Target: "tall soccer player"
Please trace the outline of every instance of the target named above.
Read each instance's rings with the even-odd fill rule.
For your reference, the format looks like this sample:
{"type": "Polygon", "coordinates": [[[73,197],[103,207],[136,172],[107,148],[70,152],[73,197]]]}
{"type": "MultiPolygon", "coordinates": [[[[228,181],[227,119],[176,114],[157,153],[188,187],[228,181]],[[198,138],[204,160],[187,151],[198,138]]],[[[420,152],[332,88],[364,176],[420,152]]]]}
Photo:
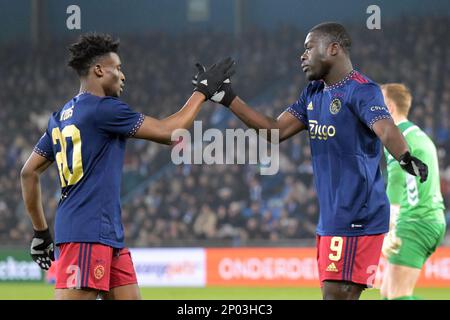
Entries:
{"type": "MultiPolygon", "coordinates": [[[[278,129],[281,142],[303,130],[309,130],[310,142],[316,188],[320,206],[320,215],[317,230],[318,265],[323,299],[358,299],[365,288],[372,286],[381,252],[384,235],[389,230],[389,205],[379,164],[381,157],[383,144],[400,164],[403,169],[425,181],[427,177],[427,166],[409,152],[408,146],[392,119],[384,103],[382,94],[378,85],[354,69],[350,57],[351,38],[342,25],[335,23],[322,23],[311,29],[304,42],[305,51],[301,56],[301,66],[310,84],[302,91],[298,100],[290,106],[276,119],[263,115],[252,109],[242,100],[234,94],[228,78],[219,92],[211,99],[225,105],[248,126],[255,129],[278,129]]],[[[198,77],[202,75],[204,69],[199,65],[198,77]]]]}
{"type": "Polygon", "coordinates": [[[140,293],[132,260],[129,251],[124,245],[124,233],[121,220],[120,189],[126,139],[132,137],[171,145],[171,133],[178,128],[189,128],[200,109],[202,103],[211,96],[234,71],[234,63],[229,57],[214,65],[203,75],[201,82],[184,106],[176,113],[164,119],[160,120],[132,111],[128,105],[119,99],[124,88],[125,78],[118,53],[119,42],[106,35],[89,34],[81,36],[78,42],[70,46],[71,55],[69,64],[79,75],[81,85],[79,93],[67,102],[59,111],[52,114],[49,120],[47,129],[35,147],[21,172],[21,178],[23,198],[34,229],[34,235],[31,245],[31,257],[46,271],[54,259],[54,243],[58,246],[59,254],[56,272],[55,299],[96,299],[98,295],[105,299],[140,299],[140,293]],[[43,210],[39,177],[56,160],[62,190],[55,221],[55,243],[50,233],[43,210]]]}
{"type": "Polygon", "coordinates": [[[411,106],[412,96],[408,88],[402,84],[392,83],[381,86],[385,101],[394,121],[404,136],[411,151],[425,161],[429,168],[429,176],[425,183],[419,183],[418,178],[402,171],[398,163],[385,151],[388,173],[387,193],[390,203],[390,230],[383,243],[383,253],[388,260],[381,287],[381,295],[388,299],[409,300],[416,299],[413,295],[414,288],[423,266],[428,257],[434,252],[444,237],[446,228],[443,199],[440,189],[439,169],[437,152],[434,143],[418,126],[408,120],[408,114],[411,106]]]}

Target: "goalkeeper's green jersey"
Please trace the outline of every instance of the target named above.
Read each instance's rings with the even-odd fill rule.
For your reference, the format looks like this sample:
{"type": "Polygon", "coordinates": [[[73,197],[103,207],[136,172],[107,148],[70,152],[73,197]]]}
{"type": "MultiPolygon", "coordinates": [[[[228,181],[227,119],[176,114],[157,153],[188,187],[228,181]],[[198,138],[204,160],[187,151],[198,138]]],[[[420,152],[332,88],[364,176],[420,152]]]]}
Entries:
{"type": "Polygon", "coordinates": [[[402,169],[397,161],[384,149],[386,159],[388,176],[387,193],[390,203],[400,205],[400,212],[396,223],[401,222],[425,220],[445,223],[443,212],[444,207],[442,195],[440,189],[440,183],[438,159],[435,145],[429,137],[420,128],[410,121],[404,121],[397,125],[404,136],[412,155],[418,158],[428,166],[428,178],[424,183],[420,183],[420,178],[409,174],[402,169]]]}

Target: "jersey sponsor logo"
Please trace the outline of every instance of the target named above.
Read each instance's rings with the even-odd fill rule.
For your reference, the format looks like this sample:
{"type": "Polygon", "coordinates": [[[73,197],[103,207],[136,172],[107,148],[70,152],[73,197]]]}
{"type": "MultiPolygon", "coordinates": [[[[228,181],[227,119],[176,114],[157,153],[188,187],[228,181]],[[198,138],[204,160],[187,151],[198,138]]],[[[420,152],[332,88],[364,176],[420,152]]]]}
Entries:
{"type": "Polygon", "coordinates": [[[388,112],[387,108],[384,106],[371,106],[370,109],[370,111],[375,112],[379,111],[383,111],[388,112]]]}
{"type": "Polygon", "coordinates": [[[64,121],[72,117],[73,115],[73,110],[74,106],[71,106],[71,107],[63,111],[60,116],[60,121],[64,121]]]}
{"type": "Polygon", "coordinates": [[[326,140],[330,137],[331,137],[335,136],[336,132],[335,126],[331,125],[322,125],[317,122],[319,121],[313,120],[309,120],[310,138],[313,139],[326,140]]]}
{"type": "Polygon", "coordinates": [[[313,106],[312,101],[308,104],[307,109],[308,110],[313,110],[313,106]]]}
{"type": "Polygon", "coordinates": [[[342,105],[340,99],[336,98],[334,99],[333,99],[330,105],[330,112],[334,115],[336,115],[340,110],[342,105]]]}
{"type": "Polygon", "coordinates": [[[326,269],[327,272],[339,272],[334,262],[330,263],[326,269]]]}
{"type": "Polygon", "coordinates": [[[97,265],[94,270],[94,276],[97,280],[101,280],[99,279],[103,278],[104,274],[105,274],[105,270],[103,265],[97,265]]]}

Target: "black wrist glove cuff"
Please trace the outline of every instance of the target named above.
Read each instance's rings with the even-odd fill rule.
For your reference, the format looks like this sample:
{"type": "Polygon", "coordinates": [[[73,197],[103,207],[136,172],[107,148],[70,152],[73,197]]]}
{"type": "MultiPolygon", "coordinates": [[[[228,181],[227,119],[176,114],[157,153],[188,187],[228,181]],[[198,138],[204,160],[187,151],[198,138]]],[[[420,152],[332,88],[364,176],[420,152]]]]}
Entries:
{"type": "Polygon", "coordinates": [[[51,237],[51,235],[48,227],[46,230],[38,231],[33,229],[34,231],[34,237],[38,238],[42,238],[42,239],[46,238],[51,237]]]}
{"type": "Polygon", "coordinates": [[[409,151],[408,151],[404,153],[406,154],[401,155],[399,159],[399,163],[403,170],[404,170],[410,174],[415,176],[419,176],[420,178],[420,182],[422,183],[426,181],[427,180],[428,172],[428,168],[426,164],[424,163],[419,159],[411,155],[409,151]]]}
{"type": "Polygon", "coordinates": [[[225,95],[221,102],[222,105],[229,108],[232,102],[237,95],[232,91],[231,92],[231,87],[230,89],[225,95]]]}
{"type": "Polygon", "coordinates": [[[410,152],[408,151],[406,152],[402,155],[399,157],[399,161],[401,165],[406,164],[410,162],[412,158],[410,152]]]}

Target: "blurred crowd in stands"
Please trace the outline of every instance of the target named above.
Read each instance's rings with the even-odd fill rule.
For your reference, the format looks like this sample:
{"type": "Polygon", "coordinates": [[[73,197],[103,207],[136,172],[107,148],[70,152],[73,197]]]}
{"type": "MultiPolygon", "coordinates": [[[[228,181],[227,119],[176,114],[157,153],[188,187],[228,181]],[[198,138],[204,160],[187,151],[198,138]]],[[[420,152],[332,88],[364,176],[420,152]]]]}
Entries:
{"type": "MultiPolygon", "coordinates": [[[[261,240],[274,244],[287,240],[313,239],[319,212],[314,186],[307,133],[302,133],[280,144],[280,172],[272,176],[261,176],[258,165],[173,165],[170,159],[171,148],[146,141],[131,139],[128,143],[123,175],[122,206],[127,246],[149,246],[187,244],[202,240],[214,241],[215,245],[240,245],[261,240]]],[[[209,64],[230,54],[237,60],[237,71],[233,79],[234,90],[255,109],[275,117],[296,100],[306,81],[299,65],[306,31],[284,26],[273,32],[249,28],[239,36],[206,32],[178,35],[155,33],[121,37],[121,55],[126,81],[124,100],[135,110],[157,118],[163,118],[179,109],[192,91],[191,78],[195,71],[194,64],[198,61],[209,64]]],[[[67,66],[67,46],[75,37],[42,44],[34,48],[18,43],[0,49],[0,71],[3,76],[0,102],[0,243],[6,244],[28,245],[32,234],[32,228],[22,203],[19,173],[34,145],[45,130],[49,116],[78,92],[78,78],[67,66]]],[[[377,82],[402,82],[409,86],[414,96],[410,119],[420,126],[434,139],[439,151],[442,190],[446,207],[450,205],[450,142],[449,133],[450,81],[450,44],[447,40],[450,18],[405,18],[391,22],[383,22],[382,30],[369,30],[355,26],[347,27],[353,38],[352,57],[355,68],[377,82]]],[[[222,106],[207,102],[197,119],[202,121],[203,128],[246,128],[222,106]]],[[[52,227],[59,198],[59,183],[56,167],[52,166],[41,178],[45,213],[52,227]]]]}

